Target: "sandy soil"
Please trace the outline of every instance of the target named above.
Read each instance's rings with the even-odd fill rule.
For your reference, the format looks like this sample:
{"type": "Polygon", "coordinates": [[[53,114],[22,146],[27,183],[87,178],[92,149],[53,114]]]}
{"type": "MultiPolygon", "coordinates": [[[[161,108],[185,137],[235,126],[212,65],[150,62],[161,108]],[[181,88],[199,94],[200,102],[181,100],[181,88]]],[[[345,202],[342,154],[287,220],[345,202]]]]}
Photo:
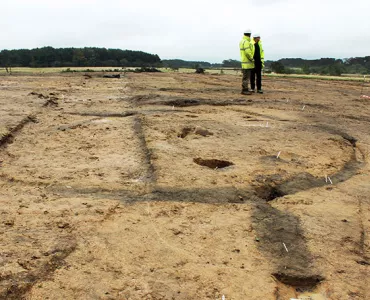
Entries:
{"type": "Polygon", "coordinates": [[[370,171],[369,167],[370,135],[370,100],[361,97],[361,83],[298,79],[264,78],[264,95],[240,96],[241,75],[151,74],[128,74],[120,79],[108,79],[95,72],[90,79],[79,74],[1,76],[0,82],[0,299],[223,299],[354,299],[370,299],[369,259],[370,207],[370,171]]]}

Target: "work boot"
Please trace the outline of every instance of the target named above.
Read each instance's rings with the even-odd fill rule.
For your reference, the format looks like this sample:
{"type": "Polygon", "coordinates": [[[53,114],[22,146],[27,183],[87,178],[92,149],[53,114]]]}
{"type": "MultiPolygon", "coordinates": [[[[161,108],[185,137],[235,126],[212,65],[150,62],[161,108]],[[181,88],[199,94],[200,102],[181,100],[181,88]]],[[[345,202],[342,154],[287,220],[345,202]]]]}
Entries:
{"type": "Polygon", "coordinates": [[[256,91],[258,92],[256,93],[263,94],[263,90],[261,89],[256,91]]]}
{"type": "Polygon", "coordinates": [[[248,90],[242,90],[241,94],[246,95],[252,95],[252,93],[248,90]]]}

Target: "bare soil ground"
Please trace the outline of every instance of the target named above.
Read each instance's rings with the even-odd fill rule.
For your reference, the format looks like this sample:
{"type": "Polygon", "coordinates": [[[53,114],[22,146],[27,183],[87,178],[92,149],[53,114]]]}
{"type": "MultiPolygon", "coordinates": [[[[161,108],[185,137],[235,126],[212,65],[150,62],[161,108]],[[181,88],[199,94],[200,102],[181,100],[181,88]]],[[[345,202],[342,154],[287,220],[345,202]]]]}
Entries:
{"type": "Polygon", "coordinates": [[[223,299],[314,299],[370,299],[369,255],[370,209],[370,173],[369,164],[370,138],[370,100],[361,97],[361,83],[317,80],[264,78],[264,95],[240,96],[241,76],[167,73],[153,74],[129,74],[119,79],[103,79],[96,72],[88,79],[81,74],[66,74],[0,76],[0,299],[223,299]]]}

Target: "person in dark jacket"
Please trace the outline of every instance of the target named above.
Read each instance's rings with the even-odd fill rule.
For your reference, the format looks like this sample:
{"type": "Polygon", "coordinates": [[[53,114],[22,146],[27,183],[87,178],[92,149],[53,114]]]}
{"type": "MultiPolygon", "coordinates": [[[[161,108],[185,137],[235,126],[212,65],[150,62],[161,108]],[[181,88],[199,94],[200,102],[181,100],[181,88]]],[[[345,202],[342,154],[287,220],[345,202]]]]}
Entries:
{"type": "Polygon", "coordinates": [[[264,52],[260,38],[260,34],[254,34],[253,36],[254,52],[254,57],[253,55],[255,67],[254,68],[251,73],[251,86],[252,92],[255,92],[255,88],[257,84],[257,93],[263,94],[262,85],[262,71],[264,67],[264,52]]]}

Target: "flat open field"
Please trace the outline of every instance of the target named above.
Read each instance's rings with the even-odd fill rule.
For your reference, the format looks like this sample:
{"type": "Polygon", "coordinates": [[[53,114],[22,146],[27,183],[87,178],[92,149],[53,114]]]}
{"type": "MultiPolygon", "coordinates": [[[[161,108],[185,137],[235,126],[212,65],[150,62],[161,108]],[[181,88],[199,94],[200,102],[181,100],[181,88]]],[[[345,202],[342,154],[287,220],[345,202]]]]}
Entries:
{"type": "Polygon", "coordinates": [[[370,299],[370,167],[370,100],[360,94],[370,94],[370,87],[359,82],[264,77],[264,95],[240,96],[241,77],[236,75],[167,73],[128,73],[119,79],[102,78],[100,73],[91,73],[91,78],[81,73],[0,75],[0,299],[151,299],[243,299],[273,300],[296,299],[370,299]]]}

